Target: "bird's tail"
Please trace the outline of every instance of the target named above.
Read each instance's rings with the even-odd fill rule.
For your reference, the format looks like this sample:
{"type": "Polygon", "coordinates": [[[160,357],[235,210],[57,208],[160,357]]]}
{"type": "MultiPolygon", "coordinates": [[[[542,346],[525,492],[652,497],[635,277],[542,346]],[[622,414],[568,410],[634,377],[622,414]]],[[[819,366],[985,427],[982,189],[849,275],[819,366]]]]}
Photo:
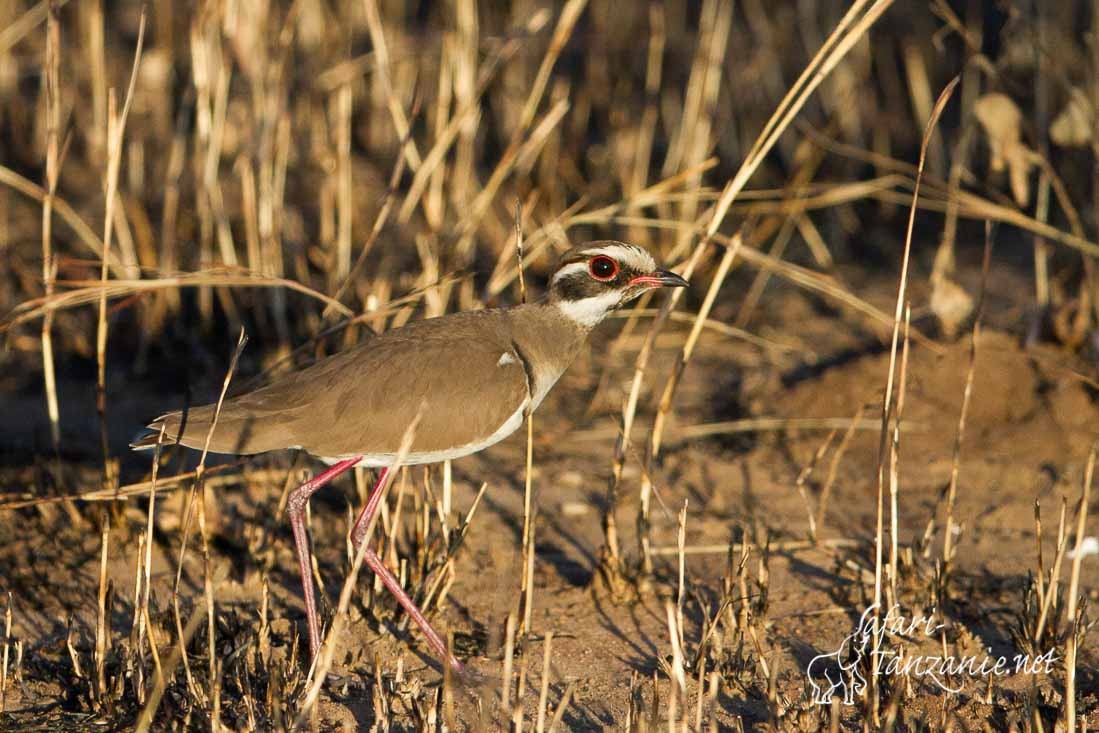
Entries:
{"type": "Polygon", "coordinates": [[[132,450],[147,450],[156,447],[158,442],[164,445],[180,444],[193,448],[201,448],[212,417],[213,405],[190,408],[187,412],[177,411],[164,414],[152,421],[130,444],[132,450]]]}
{"type": "Polygon", "coordinates": [[[136,436],[129,446],[135,450],[147,450],[156,447],[159,441],[162,445],[179,445],[198,450],[206,448],[212,453],[244,455],[288,447],[288,443],[281,434],[261,430],[261,424],[250,410],[237,409],[232,401],[226,401],[213,431],[216,403],[164,414],[150,423],[142,433],[136,436]]]}
{"type": "Polygon", "coordinates": [[[165,445],[179,444],[179,437],[182,413],[177,411],[162,415],[146,426],[144,430],[137,435],[130,444],[130,448],[134,450],[148,450],[156,447],[158,443],[165,445]]]}

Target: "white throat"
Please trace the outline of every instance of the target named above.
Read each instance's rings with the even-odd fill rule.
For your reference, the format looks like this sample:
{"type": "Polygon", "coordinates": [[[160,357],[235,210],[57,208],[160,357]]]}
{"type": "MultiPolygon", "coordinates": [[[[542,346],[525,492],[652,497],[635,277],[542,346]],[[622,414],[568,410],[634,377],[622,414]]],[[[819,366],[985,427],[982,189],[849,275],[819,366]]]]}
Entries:
{"type": "Polygon", "coordinates": [[[609,290],[601,294],[578,300],[560,300],[555,303],[565,316],[581,327],[589,329],[599,324],[611,310],[619,304],[622,294],[614,290],[609,290]]]}

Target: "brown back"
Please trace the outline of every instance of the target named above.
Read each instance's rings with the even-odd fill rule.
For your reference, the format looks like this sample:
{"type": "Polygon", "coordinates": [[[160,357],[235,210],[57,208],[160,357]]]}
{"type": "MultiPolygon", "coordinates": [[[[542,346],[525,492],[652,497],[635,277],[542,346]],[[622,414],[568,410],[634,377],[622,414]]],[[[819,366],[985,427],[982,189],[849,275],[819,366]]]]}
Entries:
{"type": "MultiPolygon", "coordinates": [[[[529,399],[528,378],[522,358],[500,361],[504,352],[513,352],[512,321],[504,310],[461,313],[414,322],[280,378],[259,390],[225,401],[210,446],[211,452],[245,454],[298,447],[320,457],[343,457],[364,454],[397,453],[402,436],[423,402],[425,408],[414,438],[412,452],[433,452],[480,441],[491,435],[529,399]]],[[[181,412],[169,413],[149,426],[155,431],[165,424],[167,438],[201,450],[213,415],[213,404],[189,410],[180,436],[181,412]]]]}

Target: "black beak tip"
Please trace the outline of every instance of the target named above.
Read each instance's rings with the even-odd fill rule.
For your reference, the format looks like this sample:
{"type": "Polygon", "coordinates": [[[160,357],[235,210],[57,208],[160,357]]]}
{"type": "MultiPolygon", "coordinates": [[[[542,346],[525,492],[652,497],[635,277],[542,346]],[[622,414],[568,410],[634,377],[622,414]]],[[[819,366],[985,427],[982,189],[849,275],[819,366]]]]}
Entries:
{"type": "Polygon", "coordinates": [[[660,280],[661,285],[665,287],[689,287],[689,282],[678,274],[667,270],[660,270],[656,273],[660,280]]]}

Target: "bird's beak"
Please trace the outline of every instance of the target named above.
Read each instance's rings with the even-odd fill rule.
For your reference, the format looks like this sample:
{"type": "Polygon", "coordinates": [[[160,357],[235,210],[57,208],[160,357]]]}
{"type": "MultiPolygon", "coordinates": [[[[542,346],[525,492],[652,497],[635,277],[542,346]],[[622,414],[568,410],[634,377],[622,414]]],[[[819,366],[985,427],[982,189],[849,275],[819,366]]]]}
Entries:
{"type": "Polygon", "coordinates": [[[630,284],[637,284],[646,285],[650,287],[689,287],[689,282],[676,273],[666,270],[657,270],[649,274],[635,277],[630,280],[630,284]]]}

